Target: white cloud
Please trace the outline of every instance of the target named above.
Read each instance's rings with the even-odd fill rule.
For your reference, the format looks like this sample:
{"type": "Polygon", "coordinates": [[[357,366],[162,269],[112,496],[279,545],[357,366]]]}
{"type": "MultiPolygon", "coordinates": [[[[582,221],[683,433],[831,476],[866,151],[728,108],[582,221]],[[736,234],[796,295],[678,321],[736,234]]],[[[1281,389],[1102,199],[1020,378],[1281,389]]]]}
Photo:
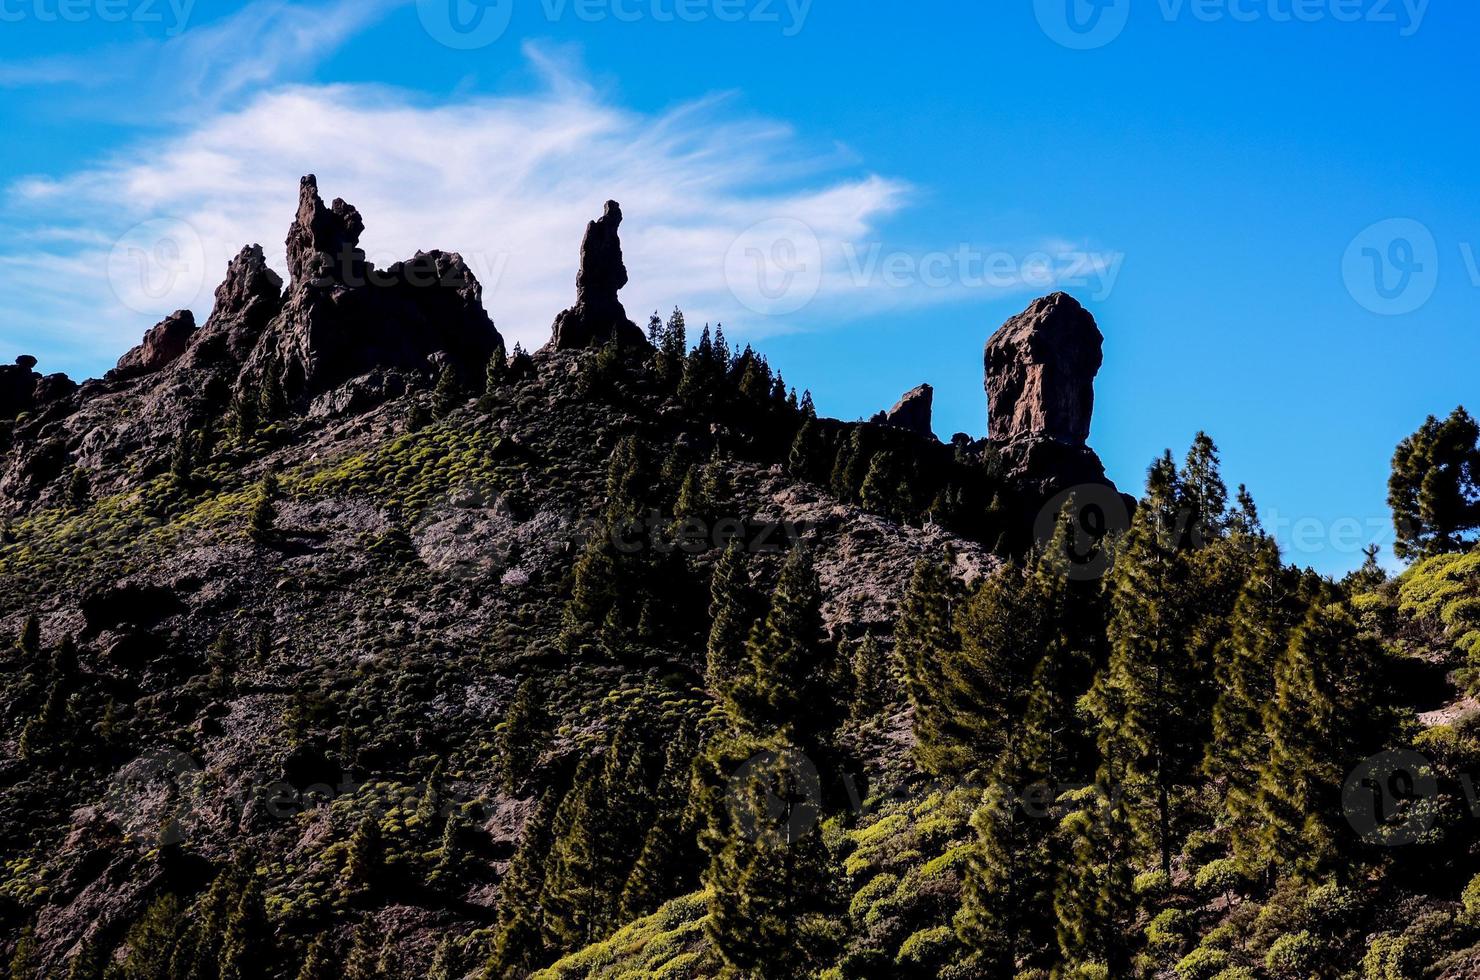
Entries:
{"type": "Polygon", "coordinates": [[[902,206],[908,190],[901,182],[873,175],[840,176],[834,151],[811,152],[789,128],[771,121],[737,118],[724,97],[701,100],[651,117],[608,105],[577,80],[565,78],[530,96],[433,102],[384,89],[349,86],[281,88],[255,96],[240,110],[217,114],[182,132],[141,143],[115,159],[57,179],[30,178],[8,188],[5,217],[17,229],[0,255],[0,322],[23,331],[0,341],[47,356],[43,365],[96,374],[175,306],[188,306],[203,318],[227,261],[244,243],[261,242],[275,268],[284,271],[283,240],[295,206],[299,175],[315,172],[325,198],[344,197],[360,209],[368,225],[362,245],[380,267],[431,247],[462,252],[485,285],[485,304],[506,336],[533,348],[545,342],[554,314],[572,302],[579,238],[608,197],[623,202],[623,237],[632,283],[622,296],[634,320],[680,304],[694,320],[724,321],[731,332],[757,335],[776,326],[742,306],[727,283],[725,257],[744,229],[774,218],[800,220],[815,232],[830,265],[802,319],[820,321],[851,286],[842,272],[842,243],[878,235],[878,222],[902,206]],[[171,290],[150,289],[159,276],[129,281],[136,257],[181,268],[171,290]]]}

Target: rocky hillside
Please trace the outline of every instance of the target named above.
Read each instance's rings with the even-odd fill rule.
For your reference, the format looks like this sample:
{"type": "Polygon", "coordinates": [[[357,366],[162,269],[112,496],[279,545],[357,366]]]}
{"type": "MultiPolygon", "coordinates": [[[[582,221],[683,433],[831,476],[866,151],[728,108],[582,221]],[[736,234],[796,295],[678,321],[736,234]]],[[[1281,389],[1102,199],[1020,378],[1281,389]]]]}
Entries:
{"type": "MultiPolygon", "coordinates": [[[[986,351],[994,440],[934,438],[927,385],[870,424],[823,420],[751,350],[729,351],[719,330],[694,344],[679,315],[640,331],[617,299],[625,281],[615,202],[585,232],[575,300],[540,352],[508,351],[482,304],[480,284],[459,255],[434,251],[376,270],[357,247],[364,219],[342,199],[325,206],[310,175],[289,231],[287,285],[252,244],[231,261],[205,323],[183,309],[149,330],[104,378],[76,384],[23,356],[0,371],[0,637],[0,940],[24,976],[215,976],[220,922],[254,917],[249,976],[307,976],[316,958],[386,976],[459,976],[481,967],[509,899],[505,876],[541,800],[556,796],[636,718],[655,748],[702,731],[714,707],[704,667],[712,568],[731,541],[749,553],[762,592],[796,544],[816,561],[826,638],[844,669],[888,639],[910,571],[921,556],[947,554],[959,579],[973,582],[1034,540],[1033,518],[1070,485],[1093,485],[1124,508],[1086,443],[1101,337],[1092,317],[1067,295],[1045,298],[1002,329],[986,351]],[[539,725],[521,727],[522,694],[538,699],[539,725]]],[[[859,766],[874,773],[898,764],[910,740],[907,718],[855,730],[859,766]]],[[[650,907],[697,887],[697,863],[663,886],[650,907]]]]}

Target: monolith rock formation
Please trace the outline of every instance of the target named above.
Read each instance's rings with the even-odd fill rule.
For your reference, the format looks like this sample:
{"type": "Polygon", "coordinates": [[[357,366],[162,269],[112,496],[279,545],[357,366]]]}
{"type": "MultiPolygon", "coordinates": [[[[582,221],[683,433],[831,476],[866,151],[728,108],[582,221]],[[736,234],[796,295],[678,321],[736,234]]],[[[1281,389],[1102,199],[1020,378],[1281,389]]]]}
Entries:
{"type": "Polygon", "coordinates": [[[629,279],[623,258],[619,232],[623,217],[620,204],[608,200],[601,218],[589,223],[581,246],[576,305],[558,315],[554,324],[550,344],[557,349],[578,349],[603,345],[614,340],[635,346],[646,343],[643,333],[628,317],[618,295],[629,279]]]}
{"type": "Polygon", "coordinates": [[[988,341],[985,354],[986,386],[989,402],[989,438],[1002,444],[1024,439],[1057,441],[1074,447],[1087,445],[1094,404],[1093,382],[1103,362],[1103,337],[1094,318],[1077,300],[1060,291],[1034,301],[1027,310],[1007,321],[988,341]]]}

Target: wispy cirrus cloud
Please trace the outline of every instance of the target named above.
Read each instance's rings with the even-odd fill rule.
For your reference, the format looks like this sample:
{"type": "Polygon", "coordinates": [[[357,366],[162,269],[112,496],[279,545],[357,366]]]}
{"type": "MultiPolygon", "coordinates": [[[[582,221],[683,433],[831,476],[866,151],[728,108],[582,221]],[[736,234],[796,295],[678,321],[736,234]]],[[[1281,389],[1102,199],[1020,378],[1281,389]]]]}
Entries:
{"type": "Polygon", "coordinates": [[[316,172],[325,197],[342,196],[360,208],[368,223],[362,246],[381,267],[430,247],[461,251],[485,285],[485,303],[507,336],[533,347],[545,342],[554,314],[571,302],[580,234],[608,197],[622,201],[627,218],[623,231],[632,283],[623,296],[634,319],[680,304],[693,316],[760,333],[776,324],[755,314],[735,288],[737,246],[750,228],[779,220],[800,225],[825,259],[806,267],[807,317],[826,319],[829,304],[851,289],[843,272],[843,243],[878,236],[878,224],[905,204],[909,187],[899,180],[847,172],[835,149],[813,150],[788,125],[741,115],[725,95],[700,99],[657,114],[635,113],[605,101],[560,59],[538,49],[528,49],[547,84],[528,96],[440,100],[366,86],[297,86],[272,89],[175,133],[141,142],[105,162],[59,177],[25,178],[9,186],[2,212],[10,233],[0,259],[0,319],[13,334],[0,341],[37,349],[68,370],[97,373],[153,321],[181,305],[203,316],[228,259],[245,243],[261,242],[278,270],[285,270],[282,243],[294,210],[299,175],[316,172]],[[131,282],[133,262],[179,266],[167,289],[152,291],[147,267],[140,282],[131,282]]]}

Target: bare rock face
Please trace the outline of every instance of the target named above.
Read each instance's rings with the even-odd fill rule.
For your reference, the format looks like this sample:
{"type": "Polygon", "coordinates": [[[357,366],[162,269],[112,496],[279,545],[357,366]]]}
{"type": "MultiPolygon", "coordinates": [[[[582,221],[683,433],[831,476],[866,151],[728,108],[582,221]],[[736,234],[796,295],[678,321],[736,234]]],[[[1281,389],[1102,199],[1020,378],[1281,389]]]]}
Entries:
{"type": "Polygon", "coordinates": [[[109,380],[119,380],[138,377],[158,372],[173,363],[184,354],[197,330],[194,314],[189,310],[178,310],[146,332],[141,343],[120,358],[115,369],[108,373],[109,380]]]}
{"type": "Polygon", "coordinates": [[[561,313],[554,323],[551,345],[557,349],[577,349],[603,345],[614,339],[635,345],[647,343],[643,333],[628,317],[617,293],[628,284],[628,273],[624,263],[618,230],[623,218],[620,206],[616,201],[607,201],[603,217],[589,223],[581,246],[576,305],[561,313]]]}
{"type": "Polygon", "coordinates": [[[1011,319],[988,341],[985,354],[986,386],[989,402],[989,439],[1004,444],[1024,439],[1050,440],[1081,448],[1088,442],[1094,398],[1093,383],[1103,361],[1103,338],[1092,315],[1070,296],[1061,292],[1036,300],[1026,311],[1011,319]]]}
{"type": "MultiPolygon", "coordinates": [[[[247,361],[241,383],[253,386],[272,374],[288,398],[302,407],[334,387],[372,372],[402,372],[433,378],[443,364],[451,366],[466,384],[481,379],[490,356],[504,343],[483,307],[481,284],[459,254],[428,251],[384,270],[373,269],[357,246],[365,225],[356,208],[339,199],[327,208],[319,197],[313,175],[302,178],[299,209],[286,240],[292,282],[278,312],[262,330],[247,361]]],[[[273,281],[255,271],[256,254],[246,257],[255,285],[243,288],[248,300],[257,299],[264,314],[271,309],[273,281]]],[[[250,324],[241,325],[244,337],[252,332],[250,324]]]]}
{"type": "Polygon", "coordinates": [[[922,384],[903,395],[899,401],[885,415],[884,420],[885,424],[910,431],[927,438],[934,438],[932,426],[933,388],[928,384],[922,384]]]}
{"type": "Polygon", "coordinates": [[[364,253],[357,246],[364,229],[364,222],[358,210],[341,199],[336,200],[327,208],[319,196],[316,176],[311,174],[301,178],[298,213],[287,237],[287,256],[291,278],[295,285],[318,281],[342,283],[361,280],[365,269],[364,253]]]}
{"type": "Polygon", "coordinates": [[[223,364],[240,366],[248,357],[268,323],[281,312],[283,283],[280,276],[268,266],[260,243],[244,247],[228,265],[226,277],[215,292],[215,302],[211,315],[196,336],[187,354],[186,363],[196,367],[212,367],[223,364]]]}

